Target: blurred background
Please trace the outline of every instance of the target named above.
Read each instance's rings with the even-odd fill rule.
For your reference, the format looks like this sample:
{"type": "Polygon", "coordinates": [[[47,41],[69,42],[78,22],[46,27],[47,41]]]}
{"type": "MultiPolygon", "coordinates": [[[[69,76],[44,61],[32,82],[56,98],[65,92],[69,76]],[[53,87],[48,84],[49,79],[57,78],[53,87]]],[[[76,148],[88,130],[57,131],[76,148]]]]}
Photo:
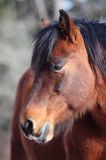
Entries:
{"type": "Polygon", "coordinates": [[[106,0],[0,0],[0,160],[9,160],[10,144],[11,123],[13,112],[13,107],[16,89],[17,84],[19,79],[22,74],[30,65],[33,47],[32,45],[32,41],[35,34],[39,29],[40,25],[40,18],[47,18],[51,20],[58,19],[58,14],[59,16],[58,9],[65,9],[69,13],[71,18],[80,17],[84,17],[92,19],[96,18],[105,19],[106,17],[106,0]]]}

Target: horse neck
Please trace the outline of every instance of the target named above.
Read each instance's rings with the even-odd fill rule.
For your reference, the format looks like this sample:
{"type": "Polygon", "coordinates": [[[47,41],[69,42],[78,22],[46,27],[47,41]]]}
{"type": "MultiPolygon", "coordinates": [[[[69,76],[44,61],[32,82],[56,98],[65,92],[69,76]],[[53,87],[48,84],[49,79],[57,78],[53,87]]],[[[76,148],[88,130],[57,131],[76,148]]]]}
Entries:
{"type": "Polygon", "coordinates": [[[106,133],[106,80],[105,83],[103,79],[101,82],[103,83],[100,83],[97,87],[97,96],[98,94],[97,98],[97,102],[95,107],[94,108],[93,112],[92,113],[93,117],[97,124],[102,130],[103,131],[106,133]]]}

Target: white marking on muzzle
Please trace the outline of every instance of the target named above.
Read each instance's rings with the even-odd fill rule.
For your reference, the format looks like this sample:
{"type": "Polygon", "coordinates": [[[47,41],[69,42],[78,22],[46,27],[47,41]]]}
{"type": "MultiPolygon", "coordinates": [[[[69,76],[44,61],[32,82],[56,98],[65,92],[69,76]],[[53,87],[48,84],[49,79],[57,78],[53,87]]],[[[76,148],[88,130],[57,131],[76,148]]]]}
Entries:
{"type": "Polygon", "coordinates": [[[45,143],[49,141],[53,138],[53,127],[52,128],[50,122],[46,122],[42,128],[40,132],[41,132],[41,133],[40,137],[32,136],[34,135],[29,135],[29,137],[27,137],[28,139],[33,140],[38,143],[42,143],[44,140],[44,144],[45,143]],[[51,129],[52,131],[52,132],[50,131],[51,129]]]}

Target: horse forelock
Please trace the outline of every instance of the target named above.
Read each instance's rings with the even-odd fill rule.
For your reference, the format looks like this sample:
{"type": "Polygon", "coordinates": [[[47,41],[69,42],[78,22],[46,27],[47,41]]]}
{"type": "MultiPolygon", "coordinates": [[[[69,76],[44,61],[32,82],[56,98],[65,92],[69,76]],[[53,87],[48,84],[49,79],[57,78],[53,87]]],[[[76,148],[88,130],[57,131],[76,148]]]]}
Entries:
{"type": "Polygon", "coordinates": [[[36,73],[36,75],[39,75],[44,67],[47,65],[47,62],[49,58],[50,57],[55,44],[57,41],[59,37],[58,24],[57,22],[54,22],[47,27],[43,29],[37,34],[34,48],[33,53],[31,65],[32,65],[36,73]]]}

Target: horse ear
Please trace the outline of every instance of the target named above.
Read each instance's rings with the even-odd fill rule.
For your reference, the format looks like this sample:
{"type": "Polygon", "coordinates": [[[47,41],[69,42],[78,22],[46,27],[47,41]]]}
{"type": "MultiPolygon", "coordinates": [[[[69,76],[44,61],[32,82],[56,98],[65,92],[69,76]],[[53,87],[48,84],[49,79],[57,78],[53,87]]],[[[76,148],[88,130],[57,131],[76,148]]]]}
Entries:
{"type": "Polygon", "coordinates": [[[59,10],[60,14],[59,21],[59,27],[60,31],[62,34],[62,35],[66,37],[67,35],[69,41],[70,39],[72,43],[75,43],[76,35],[76,31],[78,30],[73,20],[70,20],[70,18],[67,13],[63,10],[61,10],[63,9],[59,10]]]}
{"type": "Polygon", "coordinates": [[[40,22],[41,29],[45,28],[46,27],[50,24],[49,20],[45,19],[42,18],[40,22]]]}

